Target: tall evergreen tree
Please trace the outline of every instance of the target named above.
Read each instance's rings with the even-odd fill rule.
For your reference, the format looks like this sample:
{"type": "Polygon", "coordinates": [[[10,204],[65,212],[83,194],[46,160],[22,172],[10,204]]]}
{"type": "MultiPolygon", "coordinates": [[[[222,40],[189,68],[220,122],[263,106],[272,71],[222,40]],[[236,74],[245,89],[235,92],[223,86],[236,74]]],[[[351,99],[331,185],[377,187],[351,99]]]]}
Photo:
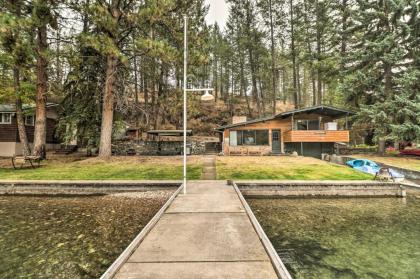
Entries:
{"type": "Polygon", "coordinates": [[[24,1],[2,1],[1,20],[2,31],[0,38],[4,51],[8,54],[7,61],[13,73],[13,86],[16,114],[17,124],[20,142],[22,143],[24,155],[30,155],[31,151],[29,146],[24,119],[24,115],[22,101],[22,96],[24,92],[21,87],[22,79],[28,69],[29,64],[32,59],[31,40],[28,16],[24,1]]]}
{"type": "Polygon", "coordinates": [[[46,142],[46,109],[48,85],[48,50],[47,27],[57,28],[57,18],[53,10],[56,2],[52,0],[33,0],[32,22],[36,33],[36,55],[37,59],[36,68],[37,85],[36,94],[36,108],[33,155],[40,155],[45,148],[46,142]]]}
{"type": "Polygon", "coordinates": [[[418,59],[418,52],[412,50],[413,43],[418,42],[418,38],[414,35],[418,18],[418,10],[413,1],[402,0],[396,1],[382,0],[384,1],[372,2],[358,1],[358,10],[353,21],[357,22],[354,28],[351,39],[353,44],[347,61],[350,74],[345,79],[345,87],[350,93],[348,97],[362,107],[359,116],[359,121],[369,121],[375,131],[375,137],[378,142],[379,153],[384,153],[385,141],[389,139],[397,140],[396,136],[411,140],[418,136],[419,124],[418,119],[419,109],[415,81],[418,76],[415,64],[418,59]]]}

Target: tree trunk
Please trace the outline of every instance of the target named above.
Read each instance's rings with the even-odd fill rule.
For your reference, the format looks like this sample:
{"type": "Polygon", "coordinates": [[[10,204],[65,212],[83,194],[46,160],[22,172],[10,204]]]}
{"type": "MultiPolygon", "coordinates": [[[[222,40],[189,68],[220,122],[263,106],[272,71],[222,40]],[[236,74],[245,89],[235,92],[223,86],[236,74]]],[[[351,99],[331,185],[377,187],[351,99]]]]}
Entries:
{"type": "Polygon", "coordinates": [[[380,138],[378,142],[378,151],[379,155],[383,156],[385,152],[385,141],[386,143],[385,139],[381,138],[380,138]]]}
{"type": "Polygon", "coordinates": [[[320,9],[318,1],[316,1],[316,37],[317,57],[317,63],[318,61],[317,68],[317,104],[320,105],[322,104],[322,75],[320,66],[321,60],[321,38],[320,13],[320,9]]]}
{"type": "Polygon", "coordinates": [[[296,64],[296,76],[297,92],[299,107],[301,107],[305,104],[302,101],[302,93],[300,79],[300,65],[299,60],[296,64]]]}
{"type": "MultiPolygon", "coordinates": [[[[22,107],[22,102],[20,94],[20,69],[18,65],[15,65],[13,69],[14,91],[15,97],[16,115],[18,131],[20,141],[22,144],[22,152],[24,156],[30,155],[31,151],[29,146],[24,119],[24,115],[22,107]]],[[[16,5],[16,14],[18,17],[21,16],[21,4],[19,1],[16,5]]]]}
{"type": "Polygon", "coordinates": [[[22,101],[20,95],[20,72],[19,67],[15,66],[13,71],[14,77],[14,86],[15,96],[16,114],[17,124],[20,142],[21,142],[23,146],[22,151],[24,156],[28,155],[32,154],[31,153],[26,132],[26,129],[24,121],[24,116],[22,106],[22,101]]]}
{"type": "Polygon", "coordinates": [[[36,101],[36,116],[34,136],[34,145],[33,154],[40,156],[45,148],[46,140],[46,97],[48,76],[47,75],[47,70],[48,62],[46,57],[47,47],[48,49],[47,40],[47,28],[44,24],[44,26],[38,27],[37,34],[37,55],[36,74],[37,78],[36,101]]]}
{"type": "Polygon", "coordinates": [[[224,100],[225,102],[224,90],[223,85],[224,87],[223,69],[223,63],[224,62],[220,61],[220,98],[224,100]]]}
{"type": "Polygon", "coordinates": [[[252,95],[256,104],[258,116],[259,118],[261,115],[261,110],[259,97],[258,95],[257,82],[255,70],[255,66],[253,57],[253,53],[251,49],[250,48],[248,49],[249,53],[250,65],[251,71],[252,89],[252,95]]]}
{"type": "Polygon", "coordinates": [[[241,95],[244,95],[247,106],[248,112],[248,117],[252,118],[253,116],[253,115],[250,103],[249,98],[246,91],[245,77],[244,70],[244,55],[241,55],[244,53],[241,53],[240,58],[239,56],[240,62],[240,85],[241,95]]]}
{"type": "Polygon", "coordinates": [[[148,89],[149,84],[148,81],[145,76],[143,79],[144,85],[143,89],[144,93],[144,101],[145,111],[148,112],[149,102],[149,87],[148,89]]]}
{"type": "Polygon", "coordinates": [[[297,83],[296,62],[296,54],[294,40],[294,29],[293,8],[293,0],[289,0],[290,8],[290,16],[291,36],[291,51],[292,57],[293,77],[293,89],[294,105],[296,109],[300,107],[299,101],[297,87],[297,83]]]}
{"type": "Polygon", "coordinates": [[[261,101],[262,116],[263,114],[264,116],[266,112],[265,103],[265,97],[263,92],[262,83],[261,79],[260,78],[256,79],[258,80],[258,85],[259,91],[258,89],[259,94],[259,98],[261,101]]]}
{"type": "Polygon", "coordinates": [[[317,104],[316,91],[315,74],[313,68],[311,68],[311,76],[312,92],[312,96],[313,100],[312,101],[312,105],[315,106],[317,104]]]}
{"type": "Polygon", "coordinates": [[[342,7],[341,5],[342,11],[342,23],[341,38],[340,57],[341,55],[340,68],[341,72],[340,75],[343,76],[343,74],[345,67],[345,61],[347,49],[347,36],[346,32],[347,26],[347,20],[348,16],[347,7],[347,0],[342,0],[342,7]]]}
{"type": "MultiPolygon", "coordinates": [[[[137,57],[138,56],[134,55],[134,61],[133,59],[134,66],[133,64],[134,70],[134,84],[135,98],[136,112],[137,110],[137,106],[139,106],[139,97],[138,78],[138,72],[137,61],[137,57]]],[[[135,116],[136,122],[136,127],[138,127],[140,123],[139,122],[139,114],[137,111],[135,116]]],[[[133,40],[134,42],[134,37],[133,40]]]]}
{"type": "Polygon", "coordinates": [[[286,94],[287,88],[286,90],[287,76],[287,72],[285,68],[283,68],[282,71],[282,90],[283,104],[286,104],[287,99],[287,95],[289,94],[286,94]]]}
{"type": "Polygon", "coordinates": [[[104,90],[103,94],[102,115],[101,131],[100,140],[99,153],[99,157],[105,158],[111,156],[112,152],[111,146],[112,140],[113,117],[114,107],[114,97],[113,90],[116,77],[117,59],[115,55],[111,54],[107,56],[107,60],[106,77],[104,90]]]}
{"type": "Polygon", "coordinates": [[[215,63],[214,68],[213,75],[214,81],[214,85],[215,93],[214,91],[215,98],[215,102],[217,102],[218,98],[218,61],[216,56],[214,62],[215,63]]]}
{"type": "Polygon", "coordinates": [[[271,46],[271,56],[272,76],[272,87],[273,107],[272,112],[274,116],[276,113],[276,109],[277,89],[277,82],[276,77],[277,79],[276,72],[275,50],[274,31],[273,21],[272,10],[272,0],[269,0],[269,4],[270,24],[271,46]]]}

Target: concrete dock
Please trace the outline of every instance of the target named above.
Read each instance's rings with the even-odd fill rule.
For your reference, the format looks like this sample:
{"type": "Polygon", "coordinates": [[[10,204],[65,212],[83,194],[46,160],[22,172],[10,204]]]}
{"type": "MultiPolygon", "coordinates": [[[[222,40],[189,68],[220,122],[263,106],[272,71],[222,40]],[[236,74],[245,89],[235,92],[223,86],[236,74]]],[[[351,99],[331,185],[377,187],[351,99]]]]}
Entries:
{"type": "Polygon", "coordinates": [[[179,194],[165,211],[156,224],[127,259],[120,267],[114,278],[254,278],[279,278],[261,239],[254,227],[238,195],[233,186],[229,186],[223,181],[201,181],[199,182],[189,182],[187,195],[179,194]]]}

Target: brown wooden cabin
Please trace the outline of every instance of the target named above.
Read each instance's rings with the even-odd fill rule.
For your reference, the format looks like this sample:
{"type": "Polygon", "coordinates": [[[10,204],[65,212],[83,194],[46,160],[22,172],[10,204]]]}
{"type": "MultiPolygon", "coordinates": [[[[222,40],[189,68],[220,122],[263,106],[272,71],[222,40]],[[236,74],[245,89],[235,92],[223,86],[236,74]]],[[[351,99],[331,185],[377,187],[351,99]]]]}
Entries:
{"type": "MultiPolygon", "coordinates": [[[[22,154],[22,144],[20,143],[19,134],[17,126],[16,111],[15,106],[11,104],[0,104],[0,157],[9,157],[22,154]]],[[[55,136],[55,130],[57,121],[56,104],[48,103],[47,106],[46,141],[46,149],[49,150],[55,149],[59,146],[57,138],[55,136]]],[[[33,143],[34,136],[35,112],[35,107],[31,105],[24,105],[25,121],[26,130],[29,143],[33,143]]]]}
{"type": "Polygon", "coordinates": [[[219,127],[217,129],[221,134],[223,145],[222,149],[225,155],[266,155],[288,153],[295,151],[300,155],[320,158],[322,153],[333,153],[334,147],[334,143],[349,143],[349,133],[347,121],[347,117],[355,113],[347,110],[321,105],[284,112],[270,117],[263,118],[247,121],[242,117],[234,117],[232,124],[219,127]],[[342,125],[338,125],[338,119],[346,118],[342,125]]]}

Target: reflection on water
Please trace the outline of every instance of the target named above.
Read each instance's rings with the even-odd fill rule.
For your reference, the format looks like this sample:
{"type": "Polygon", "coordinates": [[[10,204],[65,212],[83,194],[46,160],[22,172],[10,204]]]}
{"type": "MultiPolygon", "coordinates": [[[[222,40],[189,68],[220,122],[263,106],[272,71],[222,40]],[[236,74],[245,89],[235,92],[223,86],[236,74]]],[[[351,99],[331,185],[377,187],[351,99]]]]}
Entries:
{"type": "Polygon", "coordinates": [[[159,209],[167,199],[170,192],[158,196],[150,195],[146,198],[132,198],[116,196],[74,197],[0,196],[0,278],[98,278],[125,248],[135,236],[147,223],[159,209]]]}
{"type": "Polygon", "coordinates": [[[260,223],[287,267],[294,278],[420,278],[420,197],[409,197],[405,200],[394,198],[332,199],[249,199],[248,201],[260,223]]]}

